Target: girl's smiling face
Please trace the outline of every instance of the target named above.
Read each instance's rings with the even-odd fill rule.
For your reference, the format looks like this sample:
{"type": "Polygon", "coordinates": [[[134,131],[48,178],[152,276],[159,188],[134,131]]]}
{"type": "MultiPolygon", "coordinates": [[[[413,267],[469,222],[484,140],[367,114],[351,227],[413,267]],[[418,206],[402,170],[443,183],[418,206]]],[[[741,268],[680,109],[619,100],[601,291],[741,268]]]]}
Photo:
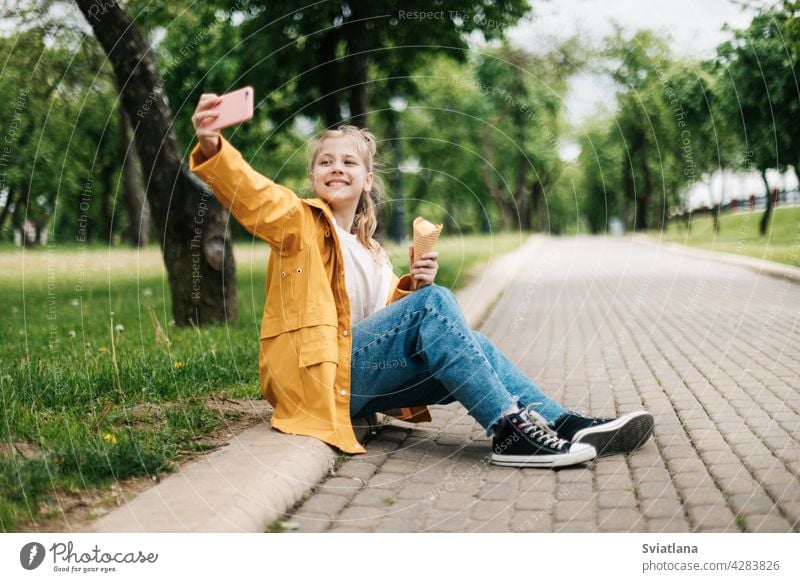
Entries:
{"type": "Polygon", "coordinates": [[[321,144],[313,164],[311,179],[313,190],[317,196],[332,206],[351,205],[355,208],[363,192],[369,192],[372,186],[373,174],[369,169],[351,137],[345,136],[326,138],[321,144]]]}

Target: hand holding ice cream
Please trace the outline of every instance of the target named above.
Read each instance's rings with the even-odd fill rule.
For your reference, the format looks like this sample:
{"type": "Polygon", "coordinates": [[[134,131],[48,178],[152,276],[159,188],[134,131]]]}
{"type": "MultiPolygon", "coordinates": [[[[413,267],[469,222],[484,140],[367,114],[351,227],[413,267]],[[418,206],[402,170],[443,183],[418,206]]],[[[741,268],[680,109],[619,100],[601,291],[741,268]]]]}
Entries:
{"type": "Polygon", "coordinates": [[[412,280],[412,289],[416,289],[433,284],[438,268],[438,253],[434,249],[442,229],[442,224],[435,225],[418,216],[413,222],[413,244],[409,246],[409,253],[410,269],[412,280]]]}

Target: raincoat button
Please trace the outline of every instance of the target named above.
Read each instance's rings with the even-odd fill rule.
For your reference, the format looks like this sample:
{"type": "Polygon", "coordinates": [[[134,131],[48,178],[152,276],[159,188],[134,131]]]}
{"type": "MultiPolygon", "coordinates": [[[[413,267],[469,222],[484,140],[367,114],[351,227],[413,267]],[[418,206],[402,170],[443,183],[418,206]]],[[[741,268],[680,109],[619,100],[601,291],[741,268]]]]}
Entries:
{"type": "Polygon", "coordinates": [[[280,276],[283,278],[286,277],[286,272],[281,272],[280,276]]]}
{"type": "Polygon", "coordinates": [[[343,331],[343,336],[348,336],[349,334],[350,333],[346,330],[343,331]]]}
{"type": "Polygon", "coordinates": [[[344,396],[345,394],[346,396],[347,392],[345,389],[341,389],[343,390],[340,390],[340,394],[344,396]]]}
{"type": "Polygon", "coordinates": [[[296,270],[297,273],[300,274],[302,273],[302,269],[298,267],[296,270]]]}
{"type": "Polygon", "coordinates": [[[324,232],[325,237],[330,237],[331,232],[330,229],[325,228],[325,234],[324,232]]]}

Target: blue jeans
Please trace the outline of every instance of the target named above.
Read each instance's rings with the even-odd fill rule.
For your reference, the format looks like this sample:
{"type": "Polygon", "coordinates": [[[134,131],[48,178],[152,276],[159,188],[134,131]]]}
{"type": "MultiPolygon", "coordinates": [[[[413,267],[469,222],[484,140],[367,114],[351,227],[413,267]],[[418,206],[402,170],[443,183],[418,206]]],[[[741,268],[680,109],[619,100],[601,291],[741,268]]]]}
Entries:
{"type": "Polygon", "coordinates": [[[489,435],[506,410],[515,403],[523,407],[530,405],[550,423],[567,410],[544,393],[481,333],[470,330],[453,293],[444,286],[432,285],[422,288],[353,325],[350,413],[353,418],[395,408],[460,402],[489,435]]]}

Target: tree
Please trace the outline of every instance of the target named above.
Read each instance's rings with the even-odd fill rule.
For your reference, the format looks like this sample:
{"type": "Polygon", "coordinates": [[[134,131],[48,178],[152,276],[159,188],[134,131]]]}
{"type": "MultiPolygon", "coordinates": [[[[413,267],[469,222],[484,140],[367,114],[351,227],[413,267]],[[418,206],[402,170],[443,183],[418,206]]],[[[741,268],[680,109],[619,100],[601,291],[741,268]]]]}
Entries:
{"type": "MultiPolygon", "coordinates": [[[[736,157],[740,150],[736,136],[731,130],[731,120],[726,117],[719,94],[718,79],[713,73],[714,63],[674,62],[664,80],[667,98],[676,116],[679,132],[676,155],[682,168],[680,178],[682,182],[681,187],[688,191],[697,182],[708,182],[709,192],[711,175],[716,171],[731,167],[737,162],[736,157]]],[[[720,232],[719,220],[720,203],[710,199],[715,232],[720,232]]]]}
{"type": "Polygon", "coordinates": [[[621,140],[614,135],[614,126],[613,118],[591,120],[579,140],[580,152],[577,162],[579,168],[577,186],[580,200],[579,207],[587,222],[591,233],[596,234],[604,233],[608,226],[609,219],[614,216],[623,217],[621,193],[623,162],[625,155],[621,140]]]}
{"type": "MultiPolygon", "coordinates": [[[[478,30],[488,39],[500,38],[508,26],[512,25],[529,12],[530,6],[524,0],[506,0],[499,2],[472,0],[445,3],[420,0],[336,1],[292,7],[267,0],[245,0],[236,3],[247,16],[242,25],[247,48],[258,47],[243,54],[242,61],[265,96],[280,94],[281,102],[272,104],[280,122],[302,109],[305,115],[322,117],[326,126],[332,126],[344,118],[359,125],[366,125],[374,88],[368,79],[402,78],[412,73],[433,52],[443,52],[462,60],[468,35],[478,30]],[[275,67],[274,62],[279,59],[283,66],[275,67]]],[[[371,107],[382,108],[389,103],[387,99],[371,107]]]]}
{"type": "Polygon", "coordinates": [[[237,315],[234,259],[226,227],[227,213],[200,181],[191,174],[183,163],[172,126],[172,116],[150,50],[138,28],[120,3],[98,3],[91,0],[76,0],[77,4],[112,63],[123,106],[132,127],[138,155],[146,178],[147,194],[169,279],[174,319],[178,325],[201,324],[233,320],[237,315]]]}
{"type": "Polygon", "coordinates": [[[660,229],[666,219],[668,207],[676,201],[680,174],[675,145],[678,141],[678,121],[667,100],[662,82],[671,61],[666,42],[650,31],[639,31],[626,41],[619,29],[608,41],[606,56],[612,61],[611,76],[622,88],[617,97],[618,111],[615,118],[619,137],[623,142],[626,153],[622,169],[622,187],[626,218],[635,230],[645,230],[653,225],[660,229]],[[629,204],[633,205],[633,216],[628,218],[629,204]]]}
{"type": "Polygon", "coordinates": [[[788,163],[800,168],[800,133],[796,121],[800,113],[800,103],[797,80],[800,73],[797,38],[792,36],[793,24],[797,18],[797,2],[786,2],[782,9],[764,9],[754,17],[747,29],[733,31],[733,38],[717,47],[719,73],[723,79],[720,83],[720,93],[727,116],[738,121],[737,133],[747,149],[740,158],[744,168],[759,170],[765,185],[766,197],[766,209],[760,224],[760,233],[765,236],[769,227],[773,203],[770,186],[766,174],[768,169],[786,170],[788,163]]]}

